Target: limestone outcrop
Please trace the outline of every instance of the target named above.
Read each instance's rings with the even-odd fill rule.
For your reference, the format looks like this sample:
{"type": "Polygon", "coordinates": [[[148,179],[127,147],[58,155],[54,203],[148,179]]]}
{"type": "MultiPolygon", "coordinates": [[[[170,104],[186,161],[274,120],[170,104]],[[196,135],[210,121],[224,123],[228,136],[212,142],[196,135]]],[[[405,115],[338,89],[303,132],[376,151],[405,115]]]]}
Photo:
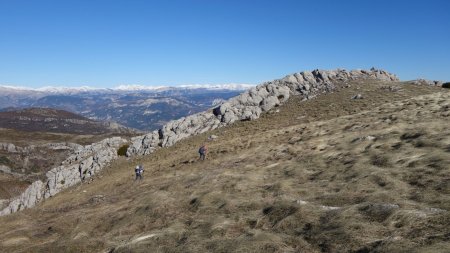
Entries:
{"type": "Polygon", "coordinates": [[[10,143],[0,143],[0,150],[2,150],[12,153],[16,152],[20,152],[20,150],[18,150],[18,149],[14,144],[10,143]]]}
{"type": "Polygon", "coordinates": [[[443,86],[443,82],[442,81],[434,80],[418,79],[417,80],[413,80],[412,83],[416,85],[421,85],[432,86],[436,86],[440,87],[443,86]]]}
{"type": "MultiPolygon", "coordinates": [[[[74,153],[63,162],[62,165],[52,169],[46,173],[47,179],[43,182],[39,180],[33,183],[18,197],[11,200],[7,207],[0,211],[0,216],[12,213],[35,206],[39,202],[54,195],[64,189],[81,182],[91,177],[106,166],[117,157],[117,150],[119,146],[127,142],[127,140],[119,137],[113,137],[84,147],[74,146],[74,153]]],[[[56,148],[64,148],[60,145],[57,145],[56,148]]]]}
{"type": "Polygon", "coordinates": [[[168,123],[160,129],[151,133],[133,138],[132,143],[127,151],[127,156],[140,155],[146,155],[151,153],[158,148],[171,146],[178,141],[188,137],[231,124],[236,121],[249,120],[253,120],[259,118],[262,113],[270,110],[288,100],[291,95],[299,95],[306,99],[310,99],[322,93],[331,92],[336,88],[334,83],[341,82],[346,82],[359,79],[376,79],[386,81],[399,81],[396,76],[383,70],[378,70],[373,68],[370,70],[356,70],[348,71],[340,69],[328,71],[322,70],[307,71],[293,74],[280,79],[264,83],[253,88],[233,98],[210,110],[172,121],[168,123]]]}

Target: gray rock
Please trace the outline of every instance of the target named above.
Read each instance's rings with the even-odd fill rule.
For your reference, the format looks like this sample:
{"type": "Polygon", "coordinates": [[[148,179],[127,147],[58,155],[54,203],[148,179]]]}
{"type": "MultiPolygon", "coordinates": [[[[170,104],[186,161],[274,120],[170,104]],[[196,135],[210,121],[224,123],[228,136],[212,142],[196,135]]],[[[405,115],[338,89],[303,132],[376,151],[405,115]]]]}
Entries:
{"type": "Polygon", "coordinates": [[[216,135],[211,135],[207,138],[210,140],[214,140],[218,138],[218,136],[216,135]]]}
{"type": "Polygon", "coordinates": [[[44,184],[39,180],[33,183],[18,197],[11,201],[7,207],[0,211],[0,216],[6,215],[12,213],[28,208],[35,206],[37,203],[43,199],[43,194],[44,184]]]}
{"type": "Polygon", "coordinates": [[[435,86],[443,86],[443,82],[442,81],[432,80],[420,79],[416,79],[418,80],[413,80],[412,83],[418,85],[435,86]]]}
{"type": "Polygon", "coordinates": [[[81,182],[91,177],[101,170],[117,157],[117,148],[128,141],[119,137],[112,137],[84,147],[74,146],[77,150],[63,162],[63,165],[52,169],[46,173],[47,181],[43,182],[39,180],[33,183],[18,197],[12,199],[7,207],[0,211],[0,216],[8,214],[32,207],[41,201],[45,199],[53,196],[62,190],[81,182]]]}
{"type": "Polygon", "coordinates": [[[4,165],[0,165],[0,172],[6,173],[7,174],[11,174],[11,170],[8,166],[4,165]]]}
{"type": "Polygon", "coordinates": [[[280,102],[277,97],[273,96],[269,96],[263,100],[263,102],[261,106],[262,111],[268,111],[274,107],[279,105],[280,103],[280,102]]]}
{"type": "Polygon", "coordinates": [[[302,96],[304,100],[311,99],[322,93],[331,92],[336,89],[334,83],[337,82],[347,82],[351,80],[362,79],[377,79],[387,81],[399,81],[396,76],[385,71],[373,68],[370,70],[356,70],[348,71],[341,69],[327,71],[323,70],[305,71],[286,76],[281,79],[263,83],[237,96],[232,98],[209,111],[200,113],[169,122],[156,133],[152,133],[133,138],[132,143],[127,151],[127,156],[151,154],[157,148],[170,146],[182,139],[234,123],[239,120],[254,120],[260,117],[261,113],[269,111],[287,101],[291,95],[298,95],[302,96]]]}
{"type": "Polygon", "coordinates": [[[9,200],[7,199],[0,199],[0,209],[2,210],[9,204],[9,200]]]}
{"type": "Polygon", "coordinates": [[[0,143],[0,149],[3,150],[8,151],[6,152],[14,153],[19,151],[14,144],[10,143],[0,143]]]}
{"type": "Polygon", "coordinates": [[[352,96],[352,99],[363,99],[363,96],[361,94],[357,94],[357,95],[352,96]]]}

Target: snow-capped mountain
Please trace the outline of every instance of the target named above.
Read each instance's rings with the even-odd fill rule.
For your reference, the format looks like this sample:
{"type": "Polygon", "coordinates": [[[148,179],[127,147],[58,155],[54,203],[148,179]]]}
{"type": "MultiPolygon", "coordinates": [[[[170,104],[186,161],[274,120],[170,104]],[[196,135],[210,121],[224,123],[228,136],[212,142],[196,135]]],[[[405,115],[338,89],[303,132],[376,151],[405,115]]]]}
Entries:
{"type": "Polygon", "coordinates": [[[52,86],[48,86],[37,88],[29,88],[21,86],[0,85],[0,91],[11,92],[22,92],[31,91],[47,93],[71,93],[94,92],[100,92],[123,91],[154,91],[156,92],[169,90],[192,89],[224,90],[234,90],[243,91],[255,86],[254,84],[245,84],[232,83],[228,84],[190,84],[175,86],[153,86],[137,85],[133,84],[129,85],[120,85],[116,87],[112,88],[101,88],[86,86],[74,87],[52,86]]]}
{"type": "Polygon", "coordinates": [[[205,110],[218,103],[239,94],[244,90],[251,88],[254,85],[246,84],[228,84],[218,85],[195,84],[171,87],[165,86],[121,85],[114,88],[97,88],[85,86],[79,87],[53,87],[31,88],[8,86],[0,86],[0,110],[9,110],[13,108],[21,108],[38,107],[60,109],[79,114],[90,119],[114,121],[126,126],[142,130],[152,130],[158,128],[168,121],[174,119],[205,110]]]}

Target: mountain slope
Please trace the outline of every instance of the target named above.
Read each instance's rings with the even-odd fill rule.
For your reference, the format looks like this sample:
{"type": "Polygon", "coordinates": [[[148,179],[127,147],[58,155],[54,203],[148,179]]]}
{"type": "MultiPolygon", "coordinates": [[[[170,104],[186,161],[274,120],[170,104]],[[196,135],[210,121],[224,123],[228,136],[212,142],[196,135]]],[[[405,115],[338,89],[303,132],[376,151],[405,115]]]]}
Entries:
{"type": "Polygon", "coordinates": [[[322,95],[312,100],[304,101],[294,96],[285,104],[255,120],[242,122],[183,140],[171,147],[157,150],[149,156],[119,160],[97,177],[93,184],[83,184],[67,190],[35,208],[0,218],[0,249],[9,252],[148,252],[406,252],[446,252],[450,247],[448,241],[450,221],[449,153],[450,143],[449,121],[450,95],[448,91],[440,88],[367,80],[344,84],[334,93],[322,95]],[[218,135],[217,139],[210,142],[210,157],[203,162],[197,160],[197,148],[210,134],[218,135]],[[143,182],[133,182],[133,166],[142,162],[146,170],[143,182]],[[364,99],[350,99],[359,93],[364,99]]]}
{"type": "Polygon", "coordinates": [[[88,134],[97,134],[114,133],[118,134],[123,133],[133,133],[134,131],[125,127],[121,126],[117,124],[95,121],[67,111],[47,108],[27,108],[29,109],[15,110],[9,110],[0,112],[0,128],[14,129],[20,131],[65,133],[88,134]]]}

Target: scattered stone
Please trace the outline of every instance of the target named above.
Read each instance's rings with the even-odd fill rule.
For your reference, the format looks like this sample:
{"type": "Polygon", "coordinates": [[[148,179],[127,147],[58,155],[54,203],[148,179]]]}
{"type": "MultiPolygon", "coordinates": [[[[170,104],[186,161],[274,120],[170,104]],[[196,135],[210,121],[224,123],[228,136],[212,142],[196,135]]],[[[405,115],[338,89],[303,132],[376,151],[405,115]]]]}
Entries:
{"type": "Polygon", "coordinates": [[[300,199],[295,202],[300,205],[305,205],[309,203],[306,201],[300,200],[300,199]]]}
{"type": "Polygon", "coordinates": [[[376,137],[374,136],[369,136],[371,135],[364,137],[365,139],[371,141],[376,140],[376,137]]]}
{"type": "Polygon", "coordinates": [[[438,208],[427,208],[424,210],[432,214],[435,214],[444,213],[448,211],[438,208]]]}
{"type": "Polygon", "coordinates": [[[218,138],[218,136],[216,135],[211,135],[207,138],[210,140],[214,140],[218,138]]]}
{"type": "Polygon", "coordinates": [[[332,210],[337,210],[341,208],[342,207],[327,206],[321,205],[320,208],[322,208],[324,210],[329,210],[327,211],[332,210]]]}
{"type": "Polygon", "coordinates": [[[357,94],[357,95],[352,96],[352,99],[363,99],[363,96],[361,94],[357,94]]]}
{"type": "Polygon", "coordinates": [[[92,204],[94,204],[102,202],[105,200],[105,196],[103,195],[95,195],[89,199],[89,202],[92,204]]]}
{"type": "Polygon", "coordinates": [[[157,235],[155,234],[148,234],[150,235],[146,235],[138,237],[131,242],[132,243],[137,243],[143,240],[144,240],[155,237],[157,235]]]}

